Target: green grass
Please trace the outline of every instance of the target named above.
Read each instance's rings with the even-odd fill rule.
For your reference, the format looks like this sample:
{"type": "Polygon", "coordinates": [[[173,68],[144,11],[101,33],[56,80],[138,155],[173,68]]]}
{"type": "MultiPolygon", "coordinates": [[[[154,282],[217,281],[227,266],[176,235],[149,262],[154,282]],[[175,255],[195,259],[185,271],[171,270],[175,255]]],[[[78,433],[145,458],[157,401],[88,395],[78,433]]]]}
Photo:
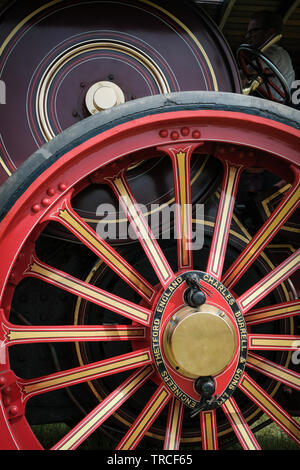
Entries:
{"type": "MultiPolygon", "coordinates": [[[[260,446],[264,450],[284,450],[286,451],[299,450],[299,446],[277,425],[273,423],[260,430],[255,433],[256,438],[260,446]]],[[[239,444],[235,444],[228,447],[227,450],[240,450],[241,446],[239,444]]],[[[254,425],[256,425],[268,419],[265,415],[254,425]]],[[[297,420],[296,421],[300,422],[300,418],[293,418],[297,420]]]]}
{"type": "MultiPolygon", "coordinates": [[[[55,423],[57,424],[42,425],[38,425],[32,426],[32,429],[41,444],[45,449],[49,449],[61,439],[65,435],[70,431],[70,427],[63,423],[55,423]]],[[[111,443],[109,438],[103,433],[99,432],[96,432],[91,436],[80,446],[80,450],[111,450],[111,443]]]]}

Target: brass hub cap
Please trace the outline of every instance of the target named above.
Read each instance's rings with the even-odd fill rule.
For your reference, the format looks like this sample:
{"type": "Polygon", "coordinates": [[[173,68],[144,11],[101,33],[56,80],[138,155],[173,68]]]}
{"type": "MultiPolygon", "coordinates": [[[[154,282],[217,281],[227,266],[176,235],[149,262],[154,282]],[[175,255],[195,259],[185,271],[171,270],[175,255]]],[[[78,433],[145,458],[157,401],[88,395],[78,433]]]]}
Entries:
{"type": "Polygon", "coordinates": [[[188,407],[196,410],[202,402],[199,390],[196,385],[198,379],[202,377],[211,377],[215,386],[211,403],[213,408],[222,405],[235,390],[243,374],[246,362],[248,344],[246,323],[238,305],[230,291],[219,281],[209,274],[199,271],[190,271],[177,276],[167,287],[161,295],[156,304],[151,331],[151,338],[152,352],[158,375],[171,392],[188,407]],[[205,302],[197,307],[193,307],[187,304],[191,276],[197,276],[199,289],[206,293],[205,302]]]}
{"type": "Polygon", "coordinates": [[[175,369],[180,373],[188,377],[198,378],[200,376],[215,375],[223,371],[233,358],[236,346],[236,341],[233,324],[223,311],[211,305],[203,305],[197,309],[189,307],[185,307],[181,309],[170,319],[165,329],[163,337],[163,345],[166,356],[175,369]]]}

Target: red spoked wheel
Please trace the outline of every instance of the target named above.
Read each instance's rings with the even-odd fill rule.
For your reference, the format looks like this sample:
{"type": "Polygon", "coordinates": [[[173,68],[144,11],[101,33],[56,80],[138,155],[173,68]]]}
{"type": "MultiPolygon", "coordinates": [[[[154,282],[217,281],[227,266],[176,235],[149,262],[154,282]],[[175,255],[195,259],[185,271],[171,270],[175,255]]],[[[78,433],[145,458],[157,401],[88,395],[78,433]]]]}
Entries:
{"type": "Polygon", "coordinates": [[[44,146],[22,165],[1,189],[1,366],[1,449],[42,449],[30,426],[40,422],[66,422],[72,427],[50,449],[77,449],[98,429],[113,430],[117,450],[134,449],[145,438],[154,438],[159,447],[170,450],[193,444],[206,449],[219,449],[227,435],[234,434],[244,449],[261,448],[251,428],[261,410],[299,444],[299,424],[284,407],[281,391],[283,386],[299,391],[299,375],[294,366],[293,355],[300,343],[293,324],[299,309],[295,274],[299,266],[299,249],[292,247],[290,254],[275,265],[271,248],[276,245],[280,230],[299,204],[299,113],[259,99],[224,93],[188,92],[138,100],[92,117],[69,129],[44,146]],[[148,159],[155,161],[163,156],[168,160],[173,173],[174,191],[165,207],[152,207],[151,215],[170,207],[174,218],[160,220],[158,233],[153,234],[150,214],[143,212],[127,178],[130,168],[148,159]],[[125,244],[113,234],[113,243],[103,235],[120,220],[105,219],[105,231],[98,223],[96,231],[74,209],[74,199],[92,185],[108,187],[130,224],[125,244]],[[285,179],[288,189],[265,223],[257,228],[258,216],[250,223],[239,220],[240,203],[244,189],[243,176],[257,180],[257,168],[264,170],[264,189],[278,178],[285,179]],[[207,191],[204,208],[194,199],[191,169],[195,160],[203,162],[200,170],[204,172],[207,159],[215,161],[216,179],[223,174],[217,192],[207,191]],[[69,412],[64,391],[70,392],[83,414],[69,412]],[[62,227],[73,236],[56,239],[49,227],[62,227]],[[45,360],[47,346],[51,346],[55,362],[45,360]]]}

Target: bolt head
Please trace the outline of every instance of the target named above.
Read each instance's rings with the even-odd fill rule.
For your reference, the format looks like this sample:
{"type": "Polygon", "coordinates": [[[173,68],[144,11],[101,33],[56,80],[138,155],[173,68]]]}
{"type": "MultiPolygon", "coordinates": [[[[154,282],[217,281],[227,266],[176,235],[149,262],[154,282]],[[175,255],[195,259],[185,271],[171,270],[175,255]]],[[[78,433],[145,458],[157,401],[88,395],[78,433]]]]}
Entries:
{"type": "Polygon", "coordinates": [[[201,291],[200,291],[196,290],[198,291],[193,292],[191,296],[191,305],[196,307],[200,306],[204,304],[206,300],[206,298],[205,294],[201,291]]]}
{"type": "Polygon", "coordinates": [[[205,377],[200,377],[196,380],[195,385],[195,389],[199,395],[203,396],[205,398],[210,398],[213,394],[215,391],[215,384],[213,378],[209,376],[205,377]]]}
{"type": "Polygon", "coordinates": [[[16,416],[19,412],[19,410],[18,406],[14,405],[13,405],[9,407],[8,410],[9,415],[12,417],[16,416]]]}

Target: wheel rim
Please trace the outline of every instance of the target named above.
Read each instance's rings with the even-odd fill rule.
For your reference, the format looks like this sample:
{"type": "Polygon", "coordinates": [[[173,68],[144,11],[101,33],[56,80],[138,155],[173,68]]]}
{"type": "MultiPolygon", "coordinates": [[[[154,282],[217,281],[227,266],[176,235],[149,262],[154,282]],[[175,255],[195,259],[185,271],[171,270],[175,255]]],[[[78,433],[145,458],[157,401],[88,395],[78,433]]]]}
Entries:
{"type": "MultiPolygon", "coordinates": [[[[135,448],[163,409],[167,410],[165,449],[179,449],[182,428],[184,404],[194,409],[201,404],[194,386],[195,374],[214,375],[217,399],[199,414],[202,449],[218,449],[217,409],[224,413],[243,448],[260,448],[233,395],[238,390],[261,408],[294,440],[299,440],[299,424],[251,377],[251,369],[298,389],[300,375],[288,368],[288,361],[277,364],[261,356],[259,351],[294,351],[297,347],[297,337],[291,333],[283,335],[257,334],[251,331],[251,325],[260,322],[265,325],[272,319],[290,319],[299,312],[299,301],[291,298],[267,308],[257,308],[258,303],[294,273],[299,265],[299,250],[295,251],[278,266],[240,294],[235,294],[235,287],[240,278],[245,275],[299,203],[298,131],[281,123],[260,117],[223,110],[190,110],[156,114],[119,125],[117,134],[113,128],[93,137],[65,153],[39,176],[16,202],[2,222],[1,252],[3,257],[1,287],[3,358],[1,381],[3,404],[2,422],[6,430],[3,445],[12,448],[39,448],[39,444],[29,430],[24,414],[26,402],[33,397],[46,392],[119,372],[130,371],[129,376],[105,398],[59,442],[52,449],[75,449],[149,379],[157,387],[143,409],[137,411],[135,420],[118,444],[117,449],[135,448]],[[149,228],[140,212],[126,180],[124,169],[140,160],[139,150],[151,147],[155,155],[166,154],[173,164],[175,200],[180,205],[175,219],[184,236],[177,239],[177,266],[174,270],[157,241],[149,236],[149,228]],[[114,327],[94,325],[49,327],[12,325],[9,320],[11,303],[16,286],[26,277],[33,277],[58,287],[115,312],[126,322],[114,327]],[[188,312],[182,312],[184,293],[187,289],[186,276],[190,272],[198,274],[201,285],[210,291],[205,304],[215,304],[230,326],[234,354],[217,369],[204,370],[200,363],[195,373],[188,365],[192,354],[182,363],[176,348],[176,336],[169,323],[176,313],[179,317],[179,335],[183,330],[184,342],[192,334],[194,326],[191,306],[188,312]],[[87,177],[110,186],[137,231],[140,245],[157,278],[156,284],[150,282],[109,245],[102,241],[72,209],[72,196],[86,186],[87,177]],[[224,262],[240,175],[243,169],[255,167],[263,154],[264,167],[271,169],[275,164],[275,173],[283,175],[292,184],[282,202],[243,250],[235,262],[224,272],[224,262]],[[134,303],[86,283],[39,259],[34,250],[35,243],[48,221],[56,221],[68,229],[140,296],[141,302],[134,303]],[[49,374],[36,378],[24,379],[16,376],[10,365],[9,348],[14,345],[34,342],[114,341],[116,334],[131,345],[131,352],[59,373],[49,374]],[[222,162],[224,170],[219,203],[206,269],[200,271],[193,263],[193,253],[181,240],[189,239],[192,226],[191,213],[184,211],[191,199],[189,170],[191,158],[209,153],[222,162]],[[274,129],[280,136],[280,141],[274,143],[274,129]],[[245,323],[239,322],[239,311],[248,328],[245,334],[245,323]],[[161,339],[159,352],[155,341],[156,337],[161,339]],[[101,163],[96,155],[101,148],[101,163]],[[16,229],[20,220],[22,229],[16,229]]],[[[208,322],[197,312],[198,324],[221,328],[220,338],[226,338],[224,322],[213,312],[206,312],[208,322]]],[[[218,354],[210,348],[209,355],[218,354]]]]}

